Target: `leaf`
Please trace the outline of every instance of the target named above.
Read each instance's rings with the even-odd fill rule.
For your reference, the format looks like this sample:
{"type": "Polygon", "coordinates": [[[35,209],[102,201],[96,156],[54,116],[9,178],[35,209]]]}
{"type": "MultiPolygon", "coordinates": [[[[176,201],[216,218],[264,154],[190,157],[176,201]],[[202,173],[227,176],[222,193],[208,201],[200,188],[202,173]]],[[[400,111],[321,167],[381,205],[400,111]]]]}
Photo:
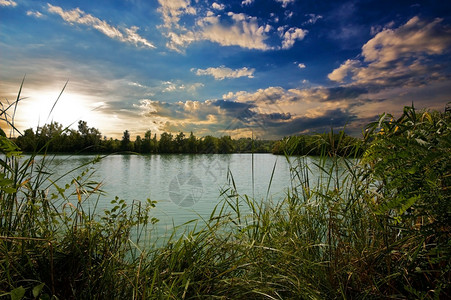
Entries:
{"type": "Polygon", "coordinates": [[[24,297],[26,290],[21,286],[17,288],[16,288],[10,292],[11,300],[20,300],[24,297]]]}
{"type": "Polygon", "coordinates": [[[43,283],[40,284],[34,287],[32,291],[33,297],[37,298],[41,292],[45,284],[43,283]]]}

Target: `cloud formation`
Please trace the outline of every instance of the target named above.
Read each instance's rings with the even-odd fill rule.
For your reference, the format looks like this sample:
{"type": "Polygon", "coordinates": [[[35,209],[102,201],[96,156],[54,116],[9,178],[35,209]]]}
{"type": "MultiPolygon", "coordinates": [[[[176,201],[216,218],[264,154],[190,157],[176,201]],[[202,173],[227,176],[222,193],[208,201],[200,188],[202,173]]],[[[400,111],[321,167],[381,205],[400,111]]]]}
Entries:
{"type": "Polygon", "coordinates": [[[347,76],[351,77],[353,84],[360,84],[389,87],[400,86],[416,86],[431,81],[444,79],[441,65],[431,61],[433,57],[449,53],[451,45],[451,28],[441,23],[443,19],[437,18],[430,22],[422,20],[418,17],[413,17],[406,23],[395,29],[386,28],[378,33],[362,47],[361,59],[349,59],[328,75],[329,79],[342,83],[347,76]]]}
{"type": "Polygon", "coordinates": [[[17,3],[15,1],[9,0],[0,0],[0,6],[9,6],[13,7],[17,6],[17,3]]]}
{"type": "Polygon", "coordinates": [[[219,4],[215,2],[212,4],[212,8],[216,10],[223,10],[225,9],[225,5],[223,4],[219,4]]]}
{"type": "Polygon", "coordinates": [[[141,111],[142,116],[150,119],[159,124],[159,130],[175,132],[180,131],[188,132],[194,131],[202,135],[210,134],[215,135],[222,135],[227,134],[235,136],[248,135],[252,132],[262,137],[271,138],[308,132],[322,132],[334,127],[341,127],[357,117],[344,108],[333,108],[325,107],[321,110],[305,114],[295,114],[274,110],[265,110],[265,107],[249,102],[245,103],[232,100],[208,100],[204,102],[190,101],[172,103],[143,99],[137,106],[141,111]]]}
{"type": "Polygon", "coordinates": [[[138,34],[137,32],[139,28],[135,26],[128,28],[121,29],[113,26],[102,20],[98,18],[86,13],[78,8],[70,10],[63,10],[61,7],[48,4],[48,12],[59,15],[62,19],[72,25],[75,24],[79,24],[87,26],[95,29],[110,38],[137,46],[142,46],[148,48],[156,48],[153,44],[138,34]]]}
{"type": "Polygon", "coordinates": [[[202,38],[202,39],[217,43],[223,46],[239,46],[243,48],[252,49],[267,50],[271,48],[265,41],[268,37],[267,34],[272,28],[268,25],[260,25],[257,18],[249,16],[243,13],[238,13],[228,12],[227,17],[232,21],[231,25],[221,23],[221,18],[218,16],[208,16],[197,21],[197,23],[201,29],[199,34],[202,38]]]}
{"type": "Polygon", "coordinates": [[[333,81],[342,82],[343,82],[346,77],[347,77],[349,73],[353,73],[355,69],[359,67],[361,63],[357,60],[347,59],[344,63],[340,65],[340,67],[334,70],[329,74],[328,73],[328,78],[333,81]]]}
{"type": "Polygon", "coordinates": [[[250,5],[256,0],[243,0],[241,4],[242,6],[246,5],[250,5]]]}
{"type": "Polygon", "coordinates": [[[300,63],[298,64],[297,64],[300,69],[302,69],[306,68],[306,65],[304,63],[300,63]]]}
{"type": "Polygon", "coordinates": [[[289,5],[287,4],[293,3],[296,1],[294,0],[275,0],[276,2],[281,3],[283,8],[285,8],[289,5]]]}
{"type": "MultiPolygon", "coordinates": [[[[298,28],[280,27],[277,31],[267,22],[262,22],[259,18],[242,13],[228,12],[223,12],[227,6],[214,2],[211,6],[205,7],[200,7],[200,4],[196,2],[197,7],[191,6],[190,1],[186,0],[168,1],[170,0],[159,0],[160,7],[158,10],[162,15],[163,23],[160,27],[168,40],[166,44],[168,48],[182,53],[187,46],[196,41],[209,41],[224,46],[238,46],[245,49],[252,49],[265,51],[269,50],[288,49],[292,47],[296,40],[302,40],[308,32],[304,29],[298,28]],[[275,46],[268,43],[272,38],[278,34],[280,38],[281,46],[275,46]],[[182,20],[182,16],[193,17],[193,24],[182,20]]],[[[241,5],[250,5],[254,1],[243,1],[241,5]]],[[[282,3],[287,5],[290,1],[282,3]]]]}
{"type": "Polygon", "coordinates": [[[323,18],[323,16],[314,14],[307,14],[305,15],[309,17],[309,19],[305,22],[302,24],[314,24],[319,20],[323,18]]]}
{"type": "Polygon", "coordinates": [[[282,44],[282,49],[287,49],[292,48],[296,40],[300,40],[304,39],[304,38],[308,32],[309,31],[299,28],[289,28],[289,29],[285,31],[283,27],[279,27],[278,30],[280,35],[283,39],[282,44]]]}
{"type": "Polygon", "coordinates": [[[212,67],[205,69],[192,69],[191,71],[195,72],[195,74],[199,76],[208,75],[212,76],[217,80],[223,80],[227,78],[235,78],[244,77],[253,78],[254,76],[255,69],[251,68],[252,69],[245,67],[238,69],[233,70],[233,69],[223,66],[221,66],[216,68],[212,67]]]}

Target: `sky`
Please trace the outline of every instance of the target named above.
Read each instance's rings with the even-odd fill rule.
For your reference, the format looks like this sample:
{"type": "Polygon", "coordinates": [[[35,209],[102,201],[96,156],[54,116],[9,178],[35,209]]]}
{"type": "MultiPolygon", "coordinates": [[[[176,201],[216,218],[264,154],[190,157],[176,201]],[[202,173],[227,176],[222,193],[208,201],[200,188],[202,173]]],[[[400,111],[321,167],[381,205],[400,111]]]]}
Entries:
{"type": "Polygon", "coordinates": [[[418,108],[442,110],[451,99],[451,1],[415,1],[357,0],[353,1],[279,0],[152,0],[41,1],[37,0],[0,0],[0,100],[4,108],[16,99],[23,79],[21,98],[14,117],[15,125],[21,131],[55,121],[75,129],[79,120],[83,120],[109,138],[120,138],[127,129],[133,138],[149,130],[158,134],[165,132],[193,132],[197,136],[213,135],[217,136],[230,135],[234,138],[253,136],[262,139],[277,139],[290,135],[319,133],[344,127],[351,135],[360,136],[364,126],[385,112],[399,116],[404,106],[413,104],[418,108]]]}

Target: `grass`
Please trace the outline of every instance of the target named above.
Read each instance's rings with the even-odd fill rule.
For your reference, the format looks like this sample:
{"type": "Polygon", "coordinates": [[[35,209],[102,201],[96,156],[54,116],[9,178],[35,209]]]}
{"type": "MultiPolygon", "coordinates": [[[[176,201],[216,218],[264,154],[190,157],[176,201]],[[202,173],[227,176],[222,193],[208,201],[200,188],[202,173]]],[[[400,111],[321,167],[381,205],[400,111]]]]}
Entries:
{"type": "MultiPolygon", "coordinates": [[[[402,117],[396,120],[384,115],[378,123],[368,125],[366,138],[367,148],[362,159],[342,158],[333,153],[341,144],[331,135],[332,147],[312,164],[309,157],[287,157],[291,163],[291,187],[282,201],[254,199],[237,191],[233,176],[229,174],[229,186],[222,191],[223,201],[217,205],[209,218],[179,229],[163,244],[152,236],[152,226],[157,220],[151,216],[155,203],[150,200],[130,203],[118,198],[113,199],[111,210],[98,211],[96,203],[102,191],[101,184],[91,180],[95,160],[51,182],[51,171],[46,167],[52,158],[42,148],[28,158],[20,157],[20,150],[3,134],[0,138],[2,154],[0,180],[0,295],[14,299],[311,299],[407,299],[443,299],[451,297],[450,209],[450,144],[449,113],[415,113],[415,108],[407,108],[402,117]],[[319,173],[318,182],[312,183],[311,172],[319,173]],[[36,160],[37,154],[44,154],[42,159],[36,160]]],[[[6,110],[16,106],[11,105],[0,112],[2,120],[12,125],[6,110]]]]}

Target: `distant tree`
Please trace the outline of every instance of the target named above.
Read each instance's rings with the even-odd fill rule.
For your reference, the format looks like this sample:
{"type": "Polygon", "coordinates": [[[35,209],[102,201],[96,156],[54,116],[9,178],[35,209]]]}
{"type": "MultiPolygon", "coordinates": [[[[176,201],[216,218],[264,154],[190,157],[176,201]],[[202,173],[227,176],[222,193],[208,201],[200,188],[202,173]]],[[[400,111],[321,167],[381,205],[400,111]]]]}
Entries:
{"type": "Polygon", "coordinates": [[[159,148],[159,144],[157,140],[156,134],[154,134],[154,137],[153,137],[151,145],[152,145],[151,152],[153,153],[157,153],[159,148]]]}
{"type": "Polygon", "coordinates": [[[35,134],[32,128],[29,128],[24,131],[23,135],[18,137],[17,140],[17,145],[24,151],[35,151],[37,146],[37,142],[35,134]]]}
{"type": "Polygon", "coordinates": [[[133,149],[133,145],[130,140],[130,134],[128,130],[125,130],[123,134],[123,136],[121,142],[121,150],[124,151],[132,151],[133,149]]]}
{"type": "Polygon", "coordinates": [[[160,137],[159,144],[159,152],[162,153],[172,153],[173,151],[173,138],[172,134],[165,132],[163,132],[160,137]]]}
{"type": "Polygon", "coordinates": [[[212,136],[208,135],[201,140],[201,152],[204,153],[217,153],[218,151],[218,139],[212,136]]]}
{"type": "Polygon", "coordinates": [[[186,142],[187,150],[188,153],[198,153],[198,143],[197,139],[194,135],[193,132],[191,132],[189,137],[186,142]]]}
{"type": "Polygon", "coordinates": [[[141,153],[142,151],[143,146],[143,142],[140,136],[138,135],[135,140],[134,145],[134,151],[141,153]]]}
{"type": "Polygon", "coordinates": [[[175,143],[174,151],[177,153],[184,153],[186,152],[186,148],[185,144],[186,144],[185,134],[183,132],[179,132],[181,133],[177,134],[174,141],[175,143]]]}
{"type": "Polygon", "coordinates": [[[234,152],[234,145],[232,140],[230,136],[224,136],[220,138],[218,144],[218,152],[221,153],[230,153],[234,152]]]}
{"type": "Polygon", "coordinates": [[[85,121],[80,120],[78,123],[78,130],[83,137],[88,135],[89,133],[89,127],[87,126],[87,122],[85,121]]]}
{"type": "Polygon", "coordinates": [[[142,153],[151,153],[152,151],[152,137],[151,130],[147,130],[145,133],[143,142],[142,147],[142,153]]]}
{"type": "Polygon", "coordinates": [[[120,150],[120,142],[116,139],[113,140],[112,137],[104,142],[104,151],[111,153],[116,152],[120,150]]]}

